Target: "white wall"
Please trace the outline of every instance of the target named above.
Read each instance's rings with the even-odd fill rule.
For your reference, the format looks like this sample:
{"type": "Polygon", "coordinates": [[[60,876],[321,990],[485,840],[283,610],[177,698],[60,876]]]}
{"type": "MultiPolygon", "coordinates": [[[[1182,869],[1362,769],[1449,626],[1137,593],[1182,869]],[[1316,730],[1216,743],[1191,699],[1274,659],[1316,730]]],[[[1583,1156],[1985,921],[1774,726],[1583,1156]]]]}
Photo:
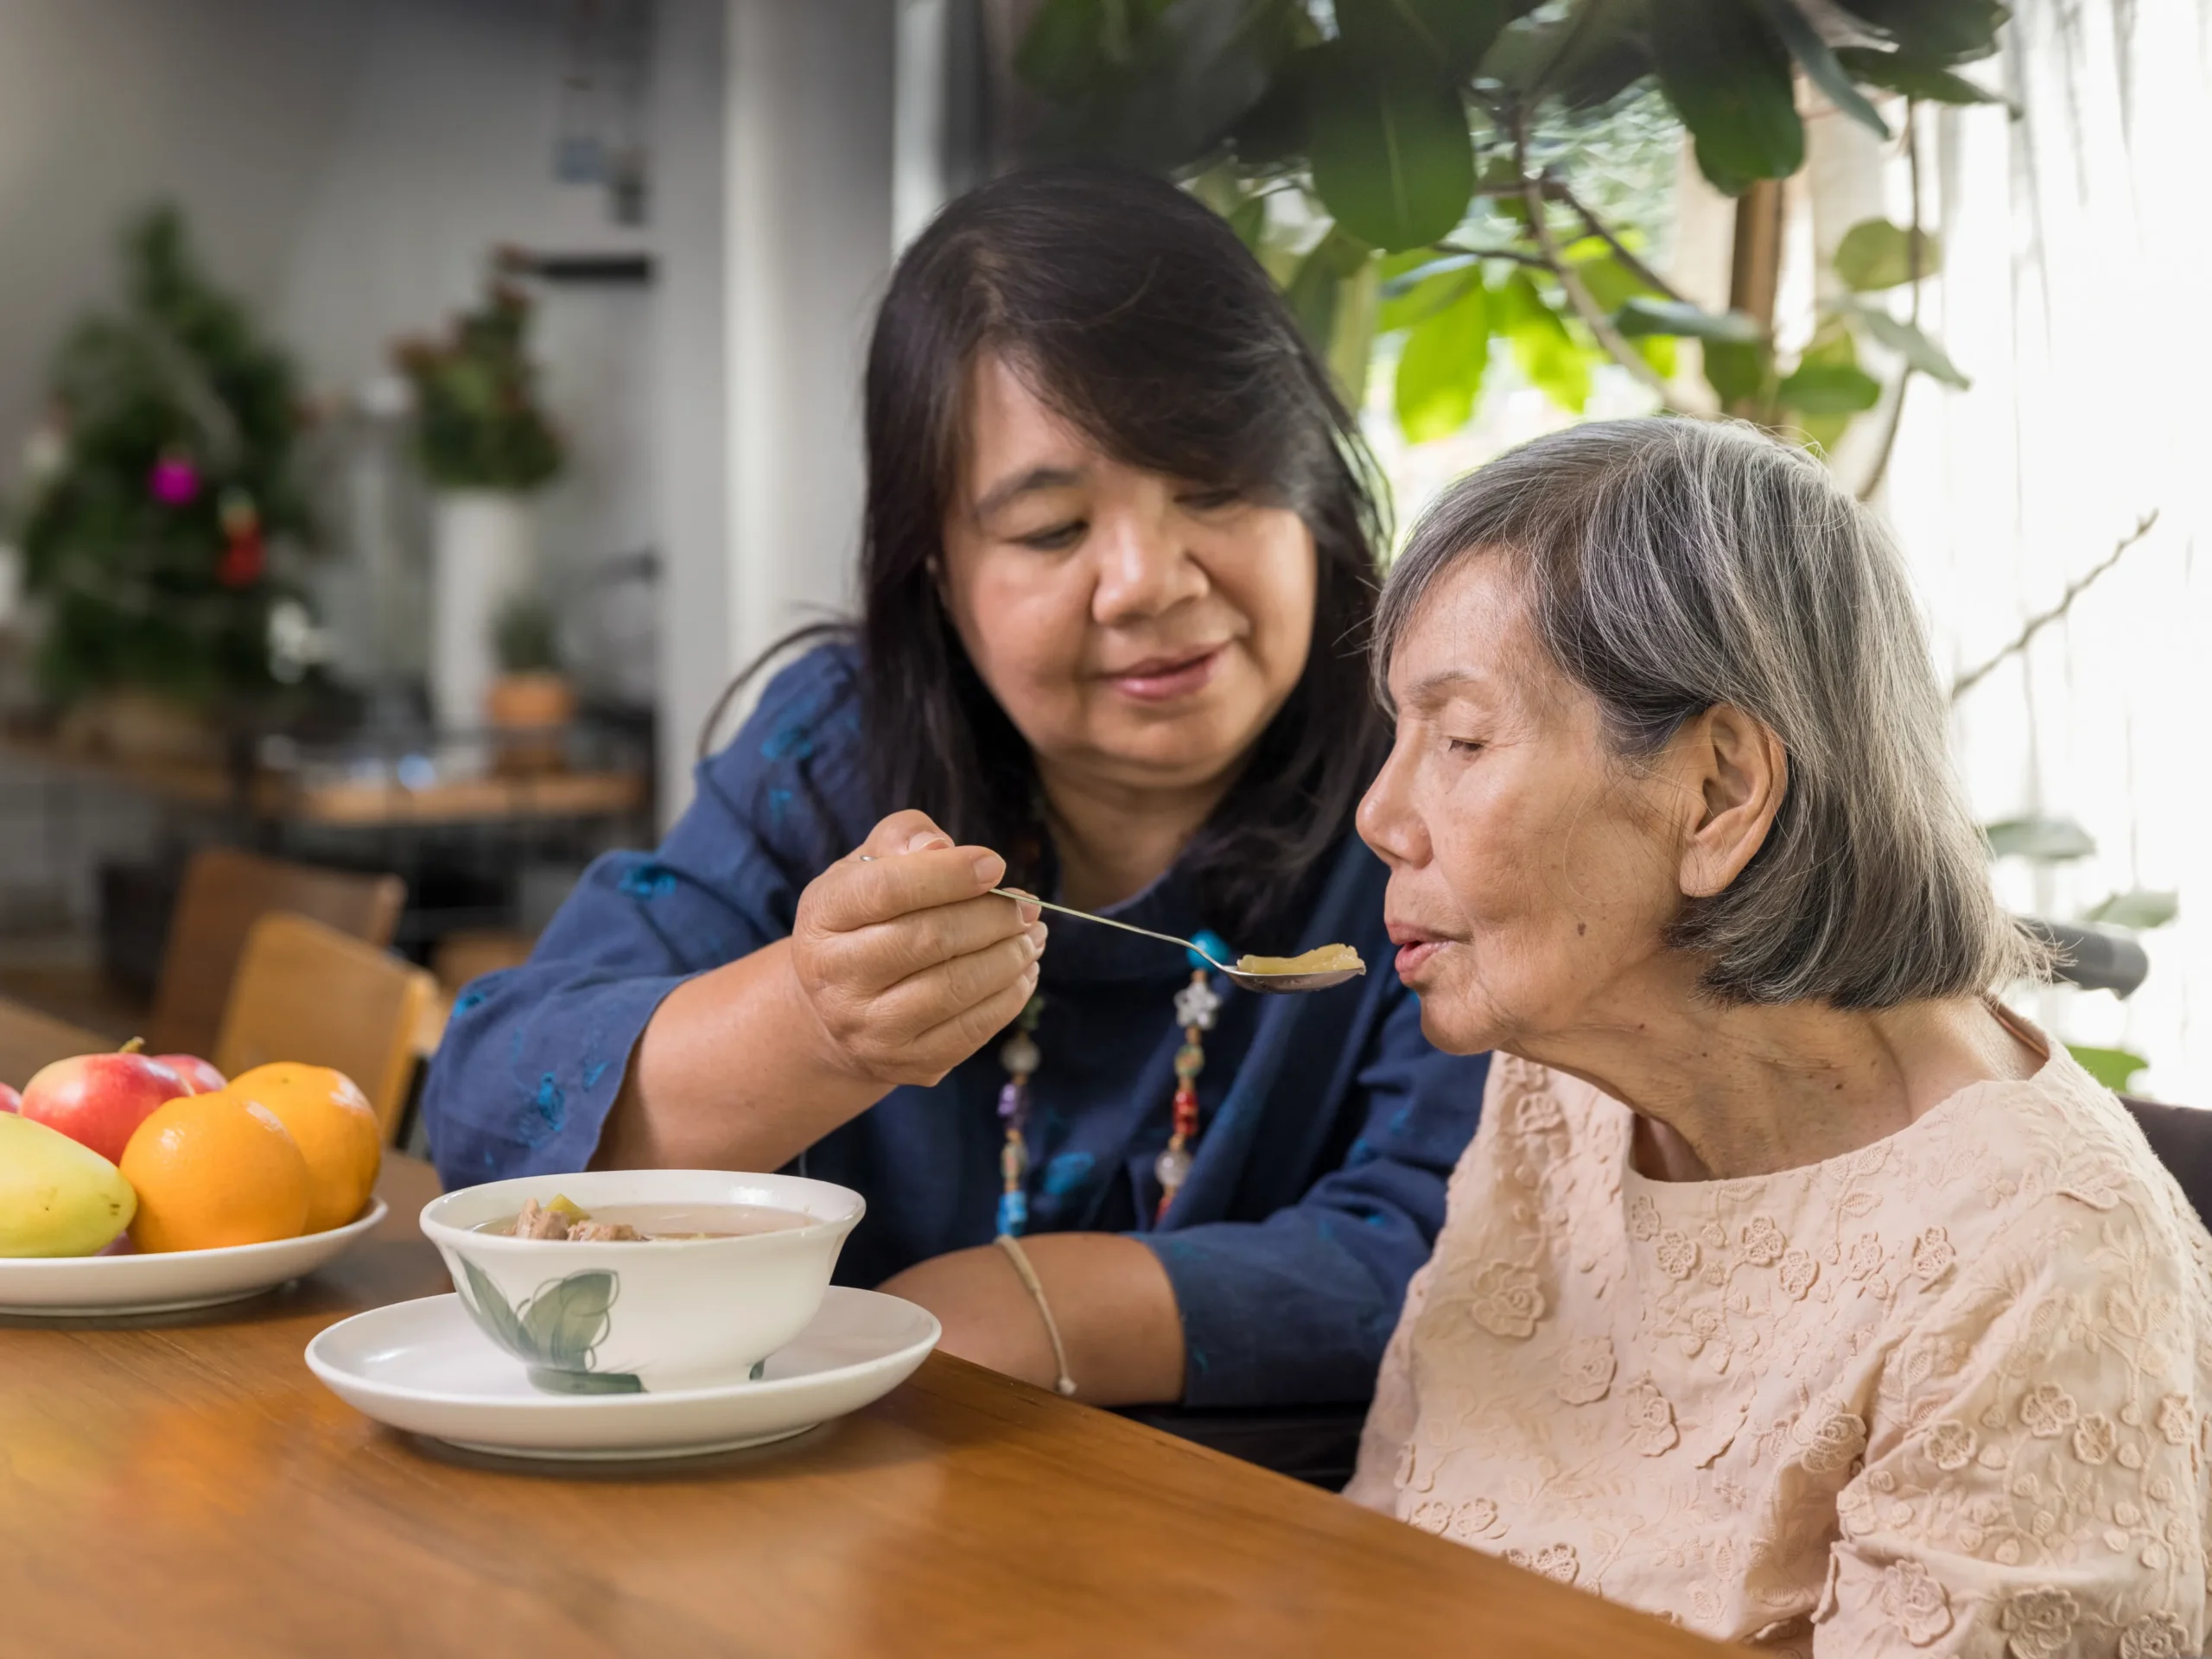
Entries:
{"type": "Polygon", "coordinates": [[[893,137],[898,0],[729,0],[726,253],[729,311],[725,347],[730,402],[726,442],[732,585],[725,639],[730,664],[741,665],[789,628],[849,609],[863,491],[859,384],[868,326],[889,265],[893,236],[893,137]]]}

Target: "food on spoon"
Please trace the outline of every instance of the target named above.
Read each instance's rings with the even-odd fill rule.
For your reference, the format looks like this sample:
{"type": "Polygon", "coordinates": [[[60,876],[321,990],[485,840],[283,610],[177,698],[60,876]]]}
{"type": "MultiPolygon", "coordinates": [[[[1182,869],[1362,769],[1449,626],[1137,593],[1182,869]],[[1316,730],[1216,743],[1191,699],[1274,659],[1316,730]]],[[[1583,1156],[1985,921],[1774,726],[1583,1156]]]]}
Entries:
{"type": "Polygon", "coordinates": [[[175,1070],[188,1085],[188,1092],[198,1094],[213,1092],[228,1086],[222,1073],[208,1060],[192,1054],[174,1053],[156,1056],[156,1061],[175,1070]]]}
{"type": "Polygon", "coordinates": [[[1366,966],[1356,949],[1344,944],[1326,944],[1292,957],[1278,957],[1249,955],[1240,957],[1235,965],[1237,972],[1263,976],[1298,975],[1348,970],[1363,974],[1366,966]]]}
{"type": "Polygon", "coordinates": [[[588,1243],[677,1241],[728,1238],[804,1227],[811,1222],[806,1214],[774,1206],[747,1204],[643,1205],[604,1208],[595,1216],[585,1212],[562,1196],[543,1205],[526,1198],[516,1216],[480,1224],[474,1231],[537,1241],[588,1243]]]}
{"type": "Polygon", "coordinates": [[[136,1130],[162,1103],[192,1092],[191,1086],[172,1068],[151,1056],[134,1052],[83,1054],[53,1062],[35,1074],[22,1092],[21,1115],[70,1136],[111,1162],[118,1162],[136,1130]]]}
{"type": "Polygon", "coordinates": [[[112,1163],[67,1135],[32,1119],[0,1114],[0,1257],[47,1257],[92,1255],[111,1243],[131,1222],[137,1203],[134,1191],[112,1163]]]}
{"type": "Polygon", "coordinates": [[[138,1251],[156,1253],[234,1246],[296,1237],[304,1232],[311,1198],[308,1163],[292,1134],[270,1109],[227,1090],[210,1094],[182,1096],[158,1108],[134,1133],[119,1164],[122,1174],[136,1191],[139,1205],[130,1232],[138,1251]]]}
{"type": "Polygon", "coordinates": [[[243,1073],[227,1086],[231,1096],[264,1106],[290,1133],[305,1160],[308,1174],[309,1202],[304,1232],[320,1232],[351,1223],[366,1206],[380,1170],[383,1136],[379,1122],[364,1094],[352,1080],[334,1069],[281,1061],[256,1067],[243,1073]]]}

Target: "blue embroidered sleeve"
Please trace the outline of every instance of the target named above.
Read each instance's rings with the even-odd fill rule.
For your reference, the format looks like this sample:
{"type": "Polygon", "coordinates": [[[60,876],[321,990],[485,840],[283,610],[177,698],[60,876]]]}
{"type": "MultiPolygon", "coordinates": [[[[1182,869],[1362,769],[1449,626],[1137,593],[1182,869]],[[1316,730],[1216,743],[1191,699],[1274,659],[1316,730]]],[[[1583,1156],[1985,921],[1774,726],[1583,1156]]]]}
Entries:
{"type": "Polygon", "coordinates": [[[775,677],[735,741],[696,770],[697,798],[655,853],[613,852],[594,861],[524,965],[478,979],[461,994],[425,1088],[423,1108],[434,1159],[448,1186],[583,1167],[591,1157],[638,1039],[664,996],[687,978],[735,959],[790,933],[799,892],[817,871],[864,837],[868,822],[858,767],[858,719],[851,652],[834,645],[815,650],[775,677]]]}
{"type": "Polygon", "coordinates": [[[1315,1182],[1300,1199],[1257,1223],[1217,1222],[1141,1236],[1160,1258],[1176,1294],[1187,1344],[1185,1403],[1193,1406],[1351,1402],[1368,1399],[1412,1274],[1428,1256],[1444,1218],[1447,1178],[1475,1133],[1489,1057],[1444,1055],[1421,1037],[1419,999],[1402,988],[1362,1058],[1357,1087],[1364,1102],[1363,1126],[1338,1166],[1315,1182]]]}

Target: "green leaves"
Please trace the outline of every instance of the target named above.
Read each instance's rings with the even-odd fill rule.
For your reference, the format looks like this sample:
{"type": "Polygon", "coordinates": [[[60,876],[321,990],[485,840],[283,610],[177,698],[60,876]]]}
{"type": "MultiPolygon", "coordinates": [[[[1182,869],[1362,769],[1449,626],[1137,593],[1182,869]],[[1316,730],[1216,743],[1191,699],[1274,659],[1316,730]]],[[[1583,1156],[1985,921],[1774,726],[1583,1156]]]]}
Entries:
{"type": "Polygon", "coordinates": [[[1208,153],[1263,97],[1287,57],[1319,35],[1298,0],[1044,0],[1015,50],[1015,68],[1023,81],[1039,93],[1045,108],[1033,140],[1046,156],[1111,160],[1162,171],[1181,167],[1208,153]]]}
{"type": "Polygon", "coordinates": [[[1845,415],[1862,412],[1875,406],[1881,396],[1881,384],[1854,364],[1842,363],[1805,363],[1779,383],[1777,393],[1783,405],[1813,416],[1845,415]]]}
{"type": "Polygon", "coordinates": [[[1726,194],[1739,194],[1756,179],[1781,179],[1796,171],[1804,160],[1804,135],[1796,108],[1790,54],[1768,21],[1753,8],[1752,0],[1664,0],[1648,10],[1649,38],[1663,91],[1694,137],[1696,158],[1705,176],[1726,194]]]}
{"type": "Polygon", "coordinates": [[[1455,299],[1412,327],[1399,359],[1394,391],[1395,410],[1402,429],[1409,442],[1419,442],[1449,435],[1467,424],[1477,405],[1490,353],[1491,305],[1478,270],[1458,274],[1461,285],[1455,299]]]}
{"type": "Polygon", "coordinates": [[[1888,126],[1853,83],[1851,76],[1794,0],[1759,0],[1762,10],[1807,73],[1837,108],[1886,141],[1891,136],[1888,126]]]}
{"type": "Polygon", "coordinates": [[[1384,279],[1376,326],[1378,333],[1388,333],[1413,327],[1458,300],[1471,287],[1482,286],[1481,262],[1469,256],[1446,256],[1394,276],[1391,271],[1392,259],[1386,257],[1380,265],[1384,279]]]}
{"type": "Polygon", "coordinates": [[[1955,389],[1966,390],[1972,383],[1936,345],[1913,323],[1896,318],[1876,306],[1864,305],[1853,308],[1850,315],[1875,340],[1899,353],[1912,368],[1955,389]]]}
{"type": "Polygon", "coordinates": [[[2003,103],[2004,99],[1946,69],[1895,53],[1861,48],[1840,48],[1835,54],[1840,63],[1856,81],[1925,101],[1953,105],[2003,103]]]}
{"type": "Polygon", "coordinates": [[[2118,1093],[2126,1091],[2134,1076],[2150,1065],[2145,1057],[2124,1049],[2069,1044],[2068,1052],[2100,1084],[2118,1093]]]}
{"type": "Polygon", "coordinates": [[[1337,0],[1333,12],[1342,40],[1370,60],[1424,66],[1455,80],[1471,73],[1513,16],[1529,9],[1529,3],[1512,4],[1507,0],[1337,0]]]}
{"type": "Polygon", "coordinates": [[[1756,322],[1740,312],[1712,313],[1688,302],[1637,296],[1624,302],[1616,318],[1617,325],[1626,336],[1669,335],[1694,338],[1710,342],[1750,346],[1762,339],[1756,322]]]}
{"type": "MultiPolygon", "coordinates": [[[[1570,109],[1585,110],[1610,100],[1637,79],[1650,73],[1651,62],[1643,40],[1643,0],[1581,0],[1571,9],[1554,9],[1541,19],[1525,19],[1505,30],[1480,64],[1480,78],[1497,84],[1526,105],[1554,93],[1570,109]]],[[[1516,11],[1530,12],[1535,7],[1517,3],[1516,11]]]]}
{"type": "Polygon", "coordinates": [[[2082,919],[2090,923],[2141,931],[2159,928],[2174,921],[2178,914],[2178,894],[2171,891],[2134,890],[2111,895],[2089,910],[2082,919]]]}
{"type": "Polygon", "coordinates": [[[1516,362],[1528,380],[1570,412],[1580,414],[1587,402],[1591,388],[1590,354],[1573,340],[1559,315],[1547,303],[1525,270],[1517,270],[1493,292],[1491,304],[1497,324],[1509,337],[1516,362]]]}
{"type": "Polygon", "coordinates": [[[1365,370],[1365,353],[1371,340],[1377,280],[1370,248],[1339,227],[1332,226],[1300,263],[1284,296],[1309,342],[1338,375],[1339,391],[1352,408],[1358,408],[1365,370]],[[1351,363],[1351,340],[1357,341],[1358,362],[1351,363]]]}
{"type": "Polygon", "coordinates": [[[1833,263],[1834,270],[1847,286],[1857,292],[1878,291],[1937,273],[1941,262],[1940,243],[1932,232],[1916,232],[1879,218],[1854,224],[1840,241],[1833,263]]]}
{"type": "Polygon", "coordinates": [[[1986,57],[1995,50],[1995,33],[2009,14],[1999,0],[1837,0],[1843,9],[1870,24],[1907,57],[1946,65],[1986,57]]]}
{"type": "Polygon", "coordinates": [[[1311,120],[1310,167],[1316,192],[1339,225],[1369,245],[1390,252],[1419,246],[1447,236],[1465,213],[1474,187],[1474,163],[1466,115],[1455,87],[1440,72],[1407,69],[1393,61],[1358,52],[1343,41],[1316,49],[1330,60],[1308,84],[1316,89],[1311,120]]]}
{"type": "Polygon", "coordinates": [[[2093,855],[2096,849],[2093,838],[2077,822],[2062,818],[2031,817],[2003,821],[1983,826],[1992,857],[2020,856],[2044,861],[2064,861],[2093,855]]]}

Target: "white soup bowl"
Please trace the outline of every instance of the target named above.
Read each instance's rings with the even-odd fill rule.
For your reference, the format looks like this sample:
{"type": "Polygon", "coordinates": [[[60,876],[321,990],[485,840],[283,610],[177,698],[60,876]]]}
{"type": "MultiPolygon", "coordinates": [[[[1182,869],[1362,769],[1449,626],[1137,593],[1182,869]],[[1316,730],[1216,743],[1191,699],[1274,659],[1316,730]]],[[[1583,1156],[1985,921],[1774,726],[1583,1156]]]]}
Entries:
{"type": "Polygon", "coordinates": [[[866,1210],[860,1194],[829,1183],[791,1176],[694,1170],[613,1170],[518,1178],[462,1189],[436,1198],[421,1211],[420,1229],[442,1254],[463,1305],[486,1336],[526,1366],[532,1383],[550,1393],[583,1394],[680,1391],[739,1381],[807,1326],[818,1311],[843,1242],[866,1210]],[[593,1243],[524,1239],[474,1230],[516,1215],[527,1198],[546,1205],[561,1195],[587,1211],[639,1205],[764,1205],[805,1216],[799,1227],[720,1238],[593,1243]]]}

